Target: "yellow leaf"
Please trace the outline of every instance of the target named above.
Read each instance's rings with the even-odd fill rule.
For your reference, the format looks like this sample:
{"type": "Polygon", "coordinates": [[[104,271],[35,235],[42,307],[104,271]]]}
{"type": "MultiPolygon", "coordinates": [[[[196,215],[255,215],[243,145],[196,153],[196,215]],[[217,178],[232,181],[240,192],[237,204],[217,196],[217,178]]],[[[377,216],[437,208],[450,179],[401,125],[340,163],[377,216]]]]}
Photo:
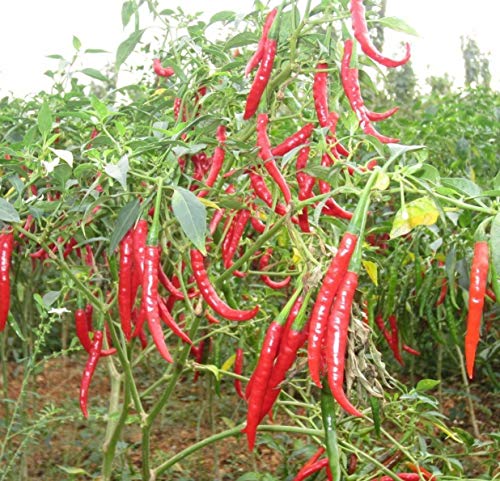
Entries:
{"type": "Polygon", "coordinates": [[[221,371],[229,371],[235,362],[236,354],[233,354],[225,361],[221,367],[221,371]]]}
{"type": "Polygon", "coordinates": [[[160,88],[156,90],[155,90],[153,94],[153,96],[163,95],[162,94],[167,90],[164,88],[160,88]]]}
{"type": "Polygon", "coordinates": [[[376,287],[377,285],[378,287],[378,267],[376,263],[369,261],[362,261],[362,263],[368,275],[376,287]]]}
{"type": "Polygon", "coordinates": [[[428,197],[422,197],[407,204],[397,212],[395,217],[390,235],[391,239],[407,234],[415,227],[421,225],[434,225],[440,215],[433,201],[428,197]]]}
{"type": "Polygon", "coordinates": [[[292,263],[293,262],[295,266],[296,265],[302,262],[303,260],[302,256],[300,255],[300,251],[296,248],[294,246],[293,251],[292,263]]]}
{"type": "Polygon", "coordinates": [[[221,209],[216,203],[204,198],[205,197],[198,197],[199,201],[207,207],[209,207],[213,208],[217,210],[221,210],[221,209]]]}

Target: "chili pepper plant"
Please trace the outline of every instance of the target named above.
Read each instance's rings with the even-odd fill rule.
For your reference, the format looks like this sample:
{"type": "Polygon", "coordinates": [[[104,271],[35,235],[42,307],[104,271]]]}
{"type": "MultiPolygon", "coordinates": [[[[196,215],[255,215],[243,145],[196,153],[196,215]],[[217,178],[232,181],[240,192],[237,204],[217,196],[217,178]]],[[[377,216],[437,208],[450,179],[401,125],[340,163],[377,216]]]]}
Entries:
{"type": "MultiPolygon", "coordinates": [[[[500,292],[500,219],[498,198],[465,178],[442,178],[424,144],[406,145],[404,130],[393,132],[383,120],[398,117],[398,105],[388,105],[384,112],[371,111],[369,75],[408,63],[411,43],[393,57],[373,45],[364,1],[344,1],[260,4],[245,16],[224,10],[208,19],[168,8],[163,1],[124,2],[121,19],[128,36],[119,46],[112,72],[77,68],[79,55],[96,52],[74,39],[75,55],[61,70],[47,73],[54,79],[52,90],[21,99],[6,97],[1,100],[0,173],[0,337],[2,368],[0,480],[35,479],[30,451],[47,435],[74,424],[91,433],[93,454],[77,458],[69,453],[46,467],[43,479],[178,479],[307,479],[356,480],[395,479],[486,479],[494,474],[494,438],[479,432],[469,381],[497,383],[492,368],[500,292]],[[454,429],[435,397],[450,371],[444,357],[450,355],[467,393],[471,432],[454,429]],[[39,374],[57,362],[74,364],[80,374],[64,383],[64,393],[73,400],[60,405],[37,395],[39,374]],[[161,436],[174,429],[175,410],[187,392],[199,425],[208,423],[209,431],[188,424],[189,443],[160,444],[161,436]],[[244,466],[222,469],[219,445],[235,442],[244,466]],[[134,83],[118,87],[115,76],[128,69],[136,76],[134,83]],[[481,467],[462,461],[480,445],[481,467]],[[214,457],[199,454],[212,446],[214,457]]],[[[379,23],[412,33],[404,23],[379,19],[379,23]]]]}

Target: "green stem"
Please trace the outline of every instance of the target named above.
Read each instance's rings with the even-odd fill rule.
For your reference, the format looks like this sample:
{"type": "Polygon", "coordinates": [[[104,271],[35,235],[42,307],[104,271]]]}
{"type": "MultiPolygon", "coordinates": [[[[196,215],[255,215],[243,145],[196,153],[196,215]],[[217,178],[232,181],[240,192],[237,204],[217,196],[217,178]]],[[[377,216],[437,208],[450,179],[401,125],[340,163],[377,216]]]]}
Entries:
{"type": "MultiPolygon", "coordinates": [[[[235,427],[209,437],[197,443],[190,446],[163,463],[153,470],[154,475],[152,479],[157,479],[158,475],[160,475],[180,461],[197,451],[211,444],[227,438],[239,435],[245,424],[243,423],[235,427]]],[[[258,431],[271,432],[287,432],[305,435],[322,437],[324,434],[322,430],[307,429],[301,428],[296,428],[288,426],[276,425],[265,425],[258,427],[258,431]]]]}
{"type": "Polygon", "coordinates": [[[103,464],[102,473],[103,481],[111,481],[112,477],[112,468],[116,450],[116,446],[123,428],[128,414],[128,405],[130,397],[129,390],[125,389],[125,396],[122,408],[120,413],[119,400],[122,380],[120,375],[114,366],[112,358],[108,356],[108,366],[111,382],[111,389],[108,413],[108,424],[106,430],[106,434],[102,449],[103,451],[103,464]]]}
{"type": "MultiPolygon", "coordinates": [[[[153,480],[157,479],[158,469],[150,469],[150,442],[151,430],[154,424],[155,419],[165,407],[182,373],[190,351],[190,345],[185,345],[180,353],[179,360],[175,362],[173,372],[168,384],[160,397],[153,406],[149,413],[144,420],[142,431],[142,471],[143,481],[153,480]]],[[[195,317],[189,332],[189,337],[194,340],[202,317],[195,317]]]]}

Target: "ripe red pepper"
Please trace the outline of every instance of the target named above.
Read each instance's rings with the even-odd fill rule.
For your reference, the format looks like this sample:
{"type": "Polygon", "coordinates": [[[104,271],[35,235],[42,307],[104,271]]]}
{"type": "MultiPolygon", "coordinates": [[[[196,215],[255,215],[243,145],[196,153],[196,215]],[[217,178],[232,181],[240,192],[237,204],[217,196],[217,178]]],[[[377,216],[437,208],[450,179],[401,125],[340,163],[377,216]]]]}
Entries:
{"type": "Polygon", "coordinates": [[[245,321],[253,318],[259,310],[259,305],[250,310],[239,310],[233,309],[220,299],[210,281],[206,270],[204,264],[203,254],[196,249],[191,249],[190,254],[192,271],[199,289],[204,299],[215,312],[228,320],[239,321],[245,321]]]}
{"type": "Polygon", "coordinates": [[[305,309],[307,306],[310,295],[299,296],[296,300],[287,319],[284,332],[282,336],[277,357],[268,384],[267,391],[263,400],[259,422],[267,415],[272,408],[281,391],[281,384],[285,379],[288,371],[295,361],[298,351],[304,344],[308,337],[309,321],[305,314],[305,309]]]}
{"type": "MultiPolygon", "coordinates": [[[[218,177],[224,161],[225,156],[225,152],[224,147],[226,139],[226,131],[224,126],[220,125],[217,129],[217,133],[216,134],[219,145],[215,149],[212,159],[212,161],[205,184],[209,187],[213,186],[218,177]]],[[[205,197],[209,190],[202,190],[198,195],[198,197],[205,197]]]]}
{"type": "MultiPolygon", "coordinates": [[[[397,473],[396,476],[403,481],[419,481],[420,479],[420,475],[416,473],[397,473]]],[[[393,481],[393,478],[389,476],[383,476],[379,478],[375,478],[371,481],[393,481]]]]}
{"type": "MultiPolygon", "coordinates": [[[[287,276],[287,277],[280,281],[273,281],[269,276],[265,275],[261,275],[261,279],[263,280],[265,284],[274,289],[280,289],[285,287],[289,284],[291,280],[291,276],[287,276]]],[[[259,264],[259,270],[265,270],[269,263],[272,254],[272,250],[270,247],[260,259],[259,264]]]]}
{"type": "MultiPolygon", "coordinates": [[[[299,189],[298,195],[299,201],[307,200],[312,197],[315,180],[314,178],[303,171],[307,166],[311,147],[307,146],[302,148],[299,152],[296,163],[296,177],[299,189]]],[[[309,233],[310,229],[308,217],[308,208],[304,207],[302,211],[298,216],[299,226],[303,232],[309,233]]]]}
{"type": "Polygon", "coordinates": [[[160,317],[171,330],[177,336],[184,342],[192,345],[192,342],[188,335],[185,333],[175,321],[161,297],[158,297],[158,302],[160,317]]]}
{"type": "Polygon", "coordinates": [[[168,277],[165,272],[160,262],[158,272],[159,280],[165,289],[173,296],[179,299],[183,299],[184,295],[181,290],[178,289],[168,277]]]}
{"type": "Polygon", "coordinates": [[[426,481],[435,481],[438,479],[434,475],[424,468],[422,467],[409,462],[405,463],[409,469],[415,473],[420,473],[426,481]]]}
{"type": "Polygon", "coordinates": [[[278,11],[275,7],[268,14],[265,21],[262,33],[261,38],[258,43],[257,49],[253,56],[249,60],[245,69],[245,76],[247,76],[252,70],[258,66],[264,54],[265,44],[268,38],[268,35],[271,28],[274,20],[278,11]]]}
{"type": "Polygon", "coordinates": [[[342,408],[352,415],[357,416],[362,416],[362,413],[357,410],[350,402],[345,395],[343,386],[344,376],[344,369],[349,323],[352,304],[354,295],[358,282],[358,276],[356,272],[348,271],[345,276],[340,286],[328,320],[328,326],[326,340],[326,350],[327,372],[329,385],[333,395],[342,408]]]}
{"type": "Polygon", "coordinates": [[[322,387],[321,380],[321,351],[324,339],[328,315],[332,304],[346,272],[357,242],[358,235],[350,232],[348,228],[341,241],[338,250],[329,267],[325,275],[316,299],[310,319],[311,325],[309,332],[308,349],[308,362],[310,374],[313,381],[318,387],[322,387]]]}
{"type": "MultiPolygon", "coordinates": [[[[80,343],[87,353],[91,354],[92,345],[92,341],[89,334],[92,332],[95,338],[95,332],[92,325],[92,318],[93,308],[91,304],[87,304],[84,310],[80,308],[75,311],[75,330],[80,343]]],[[[116,353],[116,348],[111,348],[109,349],[102,349],[100,353],[101,357],[112,355],[116,353]]]]}
{"type": "Polygon", "coordinates": [[[155,73],[159,76],[164,77],[169,77],[175,74],[173,68],[169,67],[162,67],[160,59],[156,58],[153,61],[153,69],[155,73]]]}
{"type": "Polygon", "coordinates": [[[314,76],[313,87],[313,96],[315,108],[319,124],[323,128],[328,128],[332,139],[335,152],[337,152],[345,156],[349,156],[349,152],[336,140],[336,127],[339,117],[339,115],[335,112],[330,112],[328,105],[328,75],[327,70],[329,66],[325,63],[318,63],[316,67],[316,72],[314,76]]]}
{"type": "Polygon", "coordinates": [[[315,473],[328,466],[328,458],[324,458],[311,464],[305,465],[297,474],[293,481],[303,481],[310,476],[315,473]]]}
{"type": "Polygon", "coordinates": [[[354,35],[360,44],[363,51],[367,56],[384,66],[392,68],[400,66],[408,62],[411,54],[410,49],[410,45],[406,43],[406,55],[400,60],[394,60],[384,56],[381,53],[370,40],[368,28],[365,15],[365,9],[363,4],[363,0],[351,0],[350,5],[352,24],[354,35]]]}
{"type": "Polygon", "coordinates": [[[103,340],[103,331],[96,331],[92,343],[89,355],[84,369],[80,387],[80,404],[81,410],[85,418],[88,418],[88,411],[87,407],[88,403],[88,396],[90,384],[94,373],[101,355],[101,352],[103,340]]]}
{"type": "Polygon", "coordinates": [[[146,241],[148,234],[148,222],[144,219],[140,219],[137,223],[133,231],[133,266],[132,289],[132,299],[136,298],[138,287],[141,285],[143,276],[146,241]]]}
{"type": "MultiPolygon", "coordinates": [[[[236,355],[235,359],[234,370],[235,374],[242,375],[243,369],[243,364],[244,352],[242,348],[238,347],[236,350],[236,355]]],[[[246,399],[242,389],[241,380],[239,379],[234,379],[234,386],[236,391],[238,395],[241,399],[246,399]]]]}
{"type": "Polygon", "coordinates": [[[314,126],[312,123],[308,123],[298,131],[287,138],[280,144],[270,150],[273,157],[282,156],[289,152],[295,148],[306,143],[309,139],[314,128],[314,126]]]}
{"type": "Polygon", "coordinates": [[[10,305],[10,266],[12,253],[14,245],[13,236],[13,232],[7,233],[0,233],[0,331],[4,330],[7,322],[10,305]]]}
{"type": "MultiPolygon", "coordinates": [[[[271,208],[273,208],[273,197],[264,180],[252,167],[247,172],[250,178],[251,185],[256,195],[265,203],[271,208]]],[[[274,208],[275,212],[281,215],[285,215],[287,211],[286,206],[280,203],[279,203],[274,208]]]]}
{"type": "Polygon", "coordinates": [[[475,358],[480,336],[480,328],[486,289],[489,263],[489,250],[487,241],[477,241],[474,246],[474,251],[471,268],[469,294],[468,312],[467,321],[467,328],[465,336],[465,356],[467,373],[470,379],[473,378],[475,358]]]}
{"type": "Polygon", "coordinates": [[[409,346],[405,344],[403,344],[402,347],[402,349],[410,354],[414,355],[415,356],[420,356],[421,354],[421,352],[412,348],[409,346]]]}
{"type": "Polygon", "coordinates": [[[252,385],[248,405],[247,418],[246,427],[241,431],[246,433],[249,448],[251,452],[254,447],[257,427],[260,421],[260,416],[263,402],[266,394],[268,383],[272,373],[274,360],[278,351],[283,330],[283,325],[275,321],[273,321],[268,328],[254,373],[252,376],[252,385]]]}
{"type": "Polygon", "coordinates": [[[223,246],[223,258],[224,266],[226,269],[230,268],[232,264],[232,260],[237,250],[247,224],[251,216],[250,210],[245,209],[241,209],[237,214],[232,222],[230,231],[228,231],[228,235],[231,231],[231,235],[228,243],[226,247],[223,246]]]}
{"type": "Polygon", "coordinates": [[[158,296],[158,276],[159,254],[159,249],[157,245],[147,245],[145,250],[144,269],[142,285],[143,299],[143,303],[149,328],[154,342],[161,356],[168,362],[174,362],[170,354],[166,345],[163,332],[161,325],[161,319],[159,311],[158,296]]]}
{"type": "Polygon", "coordinates": [[[395,358],[399,364],[404,365],[404,363],[399,350],[399,344],[397,326],[394,315],[390,315],[389,321],[391,328],[391,333],[386,327],[382,315],[378,314],[375,318],[375,323],[382,333],[393,353],[395,358]]]}
{"type": "Polygon", "coordinates": [[[374,128],[368,115],[368,111],[365,107],[360,88],[358,74],[358,69],[350,67],[353,45],[352,39],[347,39],[344,44],[344,52],[341,65],[341,78],[344,91],[348,99],[352,109],[358,118],[361,128],[365,134],[373,136],[383,143],[396,143],[400,140],[382,135],[374,128]]]}
{"type": "Polygon", "coordinates": [[[119,276],[118,297],[118,304],[121,327],[127,341],[131,340],[132,332],[132,328],[131,317],[133,304],[135,300],[132,296],[133,259],[133,233],[130,229],[123,238],[120,244],[119,276]]]}
{"type": "Polygon", "coordinates": [[[263,162],[266,169],[278,186],[283,194],[286,204],[289,204],[291,200],[291,194],[290,189],[285,179],[275,163],[271,149],[269,139],[267,133],[268,118],[267,114],[259,114],[257,120],[257,145],[259,148],[259,155],[263,162]]]}
{"type": "Polygon", "coordinates": [[[271,39],[267,38],[264,44],[264,49],[262,59],[249,92],[246,103],[243,119],[246,120],[253,116],[257,110],[259,104],[264,91],[270,78],[275,56],[276,55],[277,43],[275,39],[271,39]]]}

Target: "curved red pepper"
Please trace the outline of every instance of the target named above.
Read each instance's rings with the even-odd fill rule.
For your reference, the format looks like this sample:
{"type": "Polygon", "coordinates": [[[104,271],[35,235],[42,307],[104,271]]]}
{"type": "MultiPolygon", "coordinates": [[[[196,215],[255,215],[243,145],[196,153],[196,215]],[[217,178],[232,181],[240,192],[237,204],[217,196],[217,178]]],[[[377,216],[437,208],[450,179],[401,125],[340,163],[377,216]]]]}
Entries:
{"type": "Polygon", "coordinates": [[[90,384],[94,373],[101,355],[101,351],[103,340],[103,331],[96,331],[92,343],[87,361],[84,369],[80,387],[80,404],[81,410],[85,418],[88,418],[88,411],[87,407],[88,403],[88,396],[90,384]]]}
{"type": "Polygon", "coordinates": [[[261,38],[258,43],[257,49],[253,56],[249,60],[245,69],[245,76],[247,76],[252,70],[258,66],[262,58],[264,53],[265,43],[267,41],[269,32],[272,26],[274,20],[278,11],[275,7],[268,14],[265,21],[262,33],[261,38]]]}
{"type": "Polygon", "coordinates": [[[360,44],[363,51],[367,56],[384,66],[392,68],[400,66],[408,62],[411,54],[410,49],[410,45],[406,43],[406,55],[400,60],[394,60],[384,56],[380,52],[370,40],[368,28],[365,15],[365,9],[363,4],[363,0],[351,0],[350,5],[352,24],[354,35],[360,44]]]}
{"type": "MultiPolygon", "coordinates": [[[[285,287],[289,284],[291,280],[291,276],[287,276],[287,277],[280,281],[273,281],[269,276],[265,275],[261,275],[261,279],[263,280],[265,284],[274,289],[280,289],[285,287]]],[[[261,258],[259,262],[259,270],[265,270],[269,263],[272,254],[272,250],[270,247],[266,252],[261,258]]]]}
{"type": "Polygon", "coordinates": [[[131,321],[132,309],[135,299],[132,298],[133,257],[133,234],[130,229],[120,243],[119,277],[118,296],[118,303],[119,313],[122,330],[127,341],[131,340],[132,332],[132,325],[131,321]]]}
{"type": "Polygon", "coordinates": [[[170,67],[162,67],[160,59],[156,58],[153,61],[153,69],[155,73],[159,76],[164,77],[169,77],[175,74],[174,70],[170,67]]]}
{"type": "Polygon", "coordinates": [[[192,271],[201,294],[205,300],[214,311],[226,319],[236,321],[245,321],[253,318],[259,312],[259,305],[250,310],[237,310],[230,307],[220,299],[210,281],[204,265],[204,261],[202,253],[196,249],[191,249],[190,254],[192,271]]]}

